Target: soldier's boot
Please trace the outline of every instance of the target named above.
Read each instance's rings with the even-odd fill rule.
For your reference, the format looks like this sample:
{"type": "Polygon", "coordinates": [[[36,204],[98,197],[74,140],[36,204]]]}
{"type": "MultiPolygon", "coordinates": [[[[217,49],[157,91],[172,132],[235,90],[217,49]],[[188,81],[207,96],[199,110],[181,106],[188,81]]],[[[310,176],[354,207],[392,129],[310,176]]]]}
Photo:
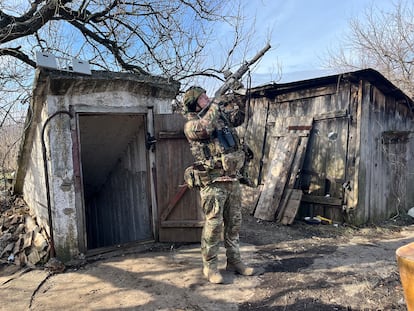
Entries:
{"type": "Polygon", "coordinates": [[[226,271],[235,272],[242,275],[247,276],[251,276],[255,274],[255,269],[251,267],[246,266],[243,262],[238,262],[234,263],[227,261],[226,271]]]}
{"type": "Polygon", "coordinates": [[[210,283],[218,284],[222,284],[224,281],[224,280],[221,274],[217,268],[205,266],[203,268],[203,273],[210,283]]]}

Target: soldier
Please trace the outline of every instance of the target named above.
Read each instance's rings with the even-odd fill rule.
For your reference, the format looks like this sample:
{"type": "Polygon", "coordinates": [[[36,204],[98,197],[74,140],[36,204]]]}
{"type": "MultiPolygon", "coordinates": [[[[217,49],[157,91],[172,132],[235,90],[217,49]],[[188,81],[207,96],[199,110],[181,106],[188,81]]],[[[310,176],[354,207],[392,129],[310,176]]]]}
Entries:
{"type": "Polygon", "coordinates": [[[244,164],[245,155],[240,145],[239,139],[228,117],[221,109],[217,103],[211,103],[204,89],[200,87],[191,87],[186,92],[183,99],[185,114],[188,120],[184,127],[184,132],[190,144],[191,151],[195,159],[194,164],[185,171],[185,180],[190,187],[199,187],[202,206],[205,217],[205,222],[202,233],[201,242],[201,249],[203,264],[203,275],[212,283],[223,283],[223,278],[218,269],[218,252],[224,223],[224,245],[226,249],[227,264],[226,269],[243,275],[251,275],[255,273],[254,269],[245,265],[241,260],[239,248],[239,233],[242,220],[241,209],[241,196],[239,179],[243,176],[239,173],[244,164]],[[199,112],[208,105],[205,114],[200,117],[199,112]]]}

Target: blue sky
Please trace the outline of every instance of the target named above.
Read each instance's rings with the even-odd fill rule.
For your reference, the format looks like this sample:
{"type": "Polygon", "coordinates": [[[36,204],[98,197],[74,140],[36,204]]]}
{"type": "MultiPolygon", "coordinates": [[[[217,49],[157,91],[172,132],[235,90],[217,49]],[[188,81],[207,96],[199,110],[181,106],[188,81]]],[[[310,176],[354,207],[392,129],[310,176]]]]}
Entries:
{"type": "MultiPolygon", "coordinates": [[[[255,43],[259,49],[264,46],[270,32],[270,39],[273,49],[266,54],[255,69],[256,76],[262,83],[270,82],[275,77],[274,68],[277,61],[281,64],[283,76],[279,82],[293,81],[327,75],[327,71],[323,69],[321,60],[329,49],[335,48],[339,40],[348,29],[348,22],[350,18],[361,16],[368,5],[372,4],[372,0],[347,0],[343,1],[323,0],[249,0],[244,8],[245,12],[251,18],[256,15],[256,22],[255,43]]],[[[392,8],[392,0],[375,0],[373,3],[376,8],[383,9],[387,11],[392,8]]]]}

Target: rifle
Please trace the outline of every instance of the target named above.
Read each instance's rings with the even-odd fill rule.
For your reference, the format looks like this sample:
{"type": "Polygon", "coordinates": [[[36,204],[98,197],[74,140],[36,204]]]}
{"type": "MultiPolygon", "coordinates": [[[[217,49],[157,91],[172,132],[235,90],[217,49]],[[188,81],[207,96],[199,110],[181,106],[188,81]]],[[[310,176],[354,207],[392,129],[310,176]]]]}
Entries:
{"type": "Polygon", "coordinates": [[[223,95],[229,90],[233,88],[239,81],[242,77],[249,69],[249,67],[260,59],[271,47],[269,43],[254,56],[250,61],[246,61],[238,70],[227,77],[224,83],[215,93],[213,98],[208,105],[203,108],[198,114],[198,117],[201,118],[204,113],[215,100],[216,99],[223,95]]]}

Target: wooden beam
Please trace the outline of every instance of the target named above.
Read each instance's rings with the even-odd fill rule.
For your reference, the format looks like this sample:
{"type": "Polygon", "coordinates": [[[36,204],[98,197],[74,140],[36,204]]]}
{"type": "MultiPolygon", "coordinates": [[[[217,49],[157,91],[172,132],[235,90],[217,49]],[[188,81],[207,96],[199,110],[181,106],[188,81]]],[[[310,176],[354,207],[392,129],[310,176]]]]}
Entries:
{"type": "Polygon", "coordinates": [[[311,126],[299,125],[291,125],[293,126],[289,126],[286,128],[290,131],[293,130],[306,131],[310,131],[312,128],[312,124],[311,126]]]}
{"type": "Polygon", "coordinates": [[[325,205],[335,206],[342,207],[343,201],[342,203],[343,200],[338,198],[321,196],[312,195],[308,195],[304,194],[301,199],[302,201],[303,202],[316,204],[325,205]]]}
{"type": "Polygon", "coordinates": [[[184,132],[182,131],[160,131],[158,134],[158,139],[182,139],[186,138],[184,132]]]}
{"type": "Polygon", "coordinates": [[[313,117],[315,121],[338,118],[344,118],[348,116],[348,113],[346,109],[342,109],[342,110],[329,111],[329,112],[318,114],[313,117]]]}
{"type": "Polygon", "coordinates": [[[175,195],[170,201],[167,206],[163,211],[160,217],[162,223],[165,220],[174,208],[175,206],[183,196],[187,190],[189,186],[185,185],[183,186],[181,186],[179,190],[175,195]]]}
{"type": "Polygon", "coordinates": [[[193,228],[194,227],[203,227],[204,223],[204,221],[190,220],[170,220],[166,221],[162,221],[161,223],[161,226],[165,228],[166,227],[172,228],[174,227],[178,228],[189,227],[193,228]]]}

